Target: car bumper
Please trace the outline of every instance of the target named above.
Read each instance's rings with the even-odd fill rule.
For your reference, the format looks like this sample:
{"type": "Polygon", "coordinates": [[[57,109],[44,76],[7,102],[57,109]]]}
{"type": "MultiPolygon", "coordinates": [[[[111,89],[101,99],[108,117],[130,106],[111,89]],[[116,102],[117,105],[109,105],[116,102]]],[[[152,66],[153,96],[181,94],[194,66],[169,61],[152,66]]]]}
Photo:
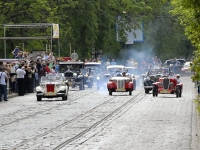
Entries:
{"type": "Polygon", "coordinates": [[[152,86],[144,86],[144,89],[152,89],[154,87],[152,86]]]}
{"type": "Polygon", "coordinates": [[[41,93],[37,93],[36,96],[49,97],[61,97],[65,95],[65,93],[59,93],[47,94],[41,93]]]}

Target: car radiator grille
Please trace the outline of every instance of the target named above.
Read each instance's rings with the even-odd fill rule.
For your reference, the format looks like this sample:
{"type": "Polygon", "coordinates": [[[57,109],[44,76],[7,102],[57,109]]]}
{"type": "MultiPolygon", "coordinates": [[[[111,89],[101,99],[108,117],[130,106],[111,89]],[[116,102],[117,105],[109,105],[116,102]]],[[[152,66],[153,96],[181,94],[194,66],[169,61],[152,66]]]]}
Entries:
{"type": "Polygon", "coordinates": [[[164,78],[163,81],[163,87],[164,89],[168,89],[169,88],[170,80],[168,78],[164,78]]]}
{"type": "Polygon", "coordinates": [[[125,80],[117,80],[117,88],[124,88],[125,82],[125,80]]]}
{"type": "Polygon", "coordinates": [[[52,84],[47,84],[46,86],[47,92],[54,92],[54,86],[56,85],[52,84]]]}

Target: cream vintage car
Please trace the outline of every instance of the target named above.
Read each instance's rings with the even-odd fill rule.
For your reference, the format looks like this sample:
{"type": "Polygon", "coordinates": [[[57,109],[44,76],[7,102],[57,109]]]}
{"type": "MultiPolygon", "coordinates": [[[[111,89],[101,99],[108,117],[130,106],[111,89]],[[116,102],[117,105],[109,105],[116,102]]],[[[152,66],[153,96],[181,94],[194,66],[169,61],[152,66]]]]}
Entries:
{"type": "Polygon", "coordinates": [[[69,88],[68,83],[68,81],[64,79],[66,78],[61,75],[63,74],[54,74],[50,73],[45,76],[41,77],[41,81],[39,86],[36,87],[36,93],[37,101],[41,101],[43,99],[41,98],[46,98],[61,97],[63,101],[64,100],[67,100],[69,88]]]}

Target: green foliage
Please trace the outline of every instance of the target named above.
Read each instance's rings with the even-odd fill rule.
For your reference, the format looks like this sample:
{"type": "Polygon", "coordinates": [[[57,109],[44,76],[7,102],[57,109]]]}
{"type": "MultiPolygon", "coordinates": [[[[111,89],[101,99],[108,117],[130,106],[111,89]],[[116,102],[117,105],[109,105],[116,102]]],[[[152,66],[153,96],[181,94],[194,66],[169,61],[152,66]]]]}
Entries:
{"type": "MultiPolygon", "coordinates": [[[[8,1],[2,0],[0,3],[0,24],[8,24],[55,23],[59,24],[60,30],[60,45],[58,46],[58,39],[53,39],[53,50],[57,55],[59,46],[60,48],[62,56],[70,56],[70,48],[69,44],[71,42],[72,52],[75,50],[79,55],[81,60],[86,57],[91,57],[90,54],[93,48],[99,50],[103,50],[103,54],[109,57],[121,57],[118,50],[122,49],[127,38],[125,31],[129,31],[134,28],[136,29],[140,27],[142,21],[144,25],[145,42],[140,44],[135,45],[139,47],[143,44],[152,45],[154,53],[163,59],[180,55],[180,57],[185,57],[189,54],[187,45],[189,45],[186,36],[183,35],[183,28],[180,28],[179,23],[183,24],[188,24],[187,20],[181,21],[169,14],[169,10],[172,9],[169,2],[165,2],[158,0],[77,0],[61,0],[57,1],[51,0],[18,0],[8,1]],[[122,43],[116,41],[116,22],[119,26],[119,35],[122,43]],[[117,19],[120,15],[121,19],[117,19]],[[166,52],[166,56],[162,54],[166,52]]],[[[45,49],[46,44],[50,44],[51,40],[7,40],[7,52],[10,53],[16,45],[21,46],[23,42],[25,46],[25,50],[31,51],[32,49],[37,50],[45,49]]],[[[6,29],[6,36],[48,36],[51,32],[51,28],[29,29],[25,28],[21,29],[6,29]]],[[[3,47],[0,47],[0,54],[3,58],[4,54],[3,47]]],[[[190,28],[195,26],[194,25],[186,29],[189,37],[190,35],[190,28]]],[[[0,36],[3,37],[3,27],[0,31],[0,36]]],[[[187,0],[186,6],[189,7],[189,0],[187,0]]],[[[188,20],[192,20],[189,15],[188,13],[188,20]]],[[[0,43],[3,46],[3,39],[0,43]]],[[[195,7],[197,12],[198,7],[195,7]]],[[[190,38],[193,39],[194,35],[190,38]]]]}
{"type": "Polygon", "coordinates": [[[199,81],[200,79],[200,69],[199,65],[200,61],[200,54],[199,56],[200,50],[200,44],[199,46],[200,40],[199,30],[200,28],[200,3],[199,1],[181,0],[172,0],[171,4],[174,6],[174,9],[170,12],[174,13],[172,14],[178,16],[178,18],[180,21],[181,25],[185,26],[184,27],[185,33],[191,42],[196,48],[195,54],[195,58],[193,60],[192,67],[195,74],[192,78],[195,81],[199,81]]]}

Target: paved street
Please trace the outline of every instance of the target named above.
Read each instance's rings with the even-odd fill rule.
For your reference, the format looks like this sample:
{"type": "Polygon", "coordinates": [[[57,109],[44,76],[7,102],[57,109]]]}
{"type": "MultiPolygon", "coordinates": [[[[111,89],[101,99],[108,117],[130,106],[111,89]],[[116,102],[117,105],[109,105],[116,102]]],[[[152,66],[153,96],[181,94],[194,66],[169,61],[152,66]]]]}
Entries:
{"type": "Polygon", "coordinates": [[[0,150],[21,149],[56,150],[56,149],[69,150],[73,149],[76,150],[125,150],[199,150],[200,142],[198,136],[200,124],[196,113],[194,100],[196,97],[196,90],[189,77],[182,77],[181,79],[184,85],[182,97],[177,99],[175,95],[158,95],[158,97],[153,97],[152,94],[145,94],[143,88],[139,86],[132,96],[129,96],[128,93],[113,93],[113,96],[109,96],[107,90],[96,91],[95,87],[81,91],[77,89],[70,89],[69,96],[67,101],[43,99],[43,102],[37,102],[35,94],[29,94],[22,97],[16,97],[10,98],[10,101],[0,103],[0,116],[1,120],[0,125],[0,150]]]}

